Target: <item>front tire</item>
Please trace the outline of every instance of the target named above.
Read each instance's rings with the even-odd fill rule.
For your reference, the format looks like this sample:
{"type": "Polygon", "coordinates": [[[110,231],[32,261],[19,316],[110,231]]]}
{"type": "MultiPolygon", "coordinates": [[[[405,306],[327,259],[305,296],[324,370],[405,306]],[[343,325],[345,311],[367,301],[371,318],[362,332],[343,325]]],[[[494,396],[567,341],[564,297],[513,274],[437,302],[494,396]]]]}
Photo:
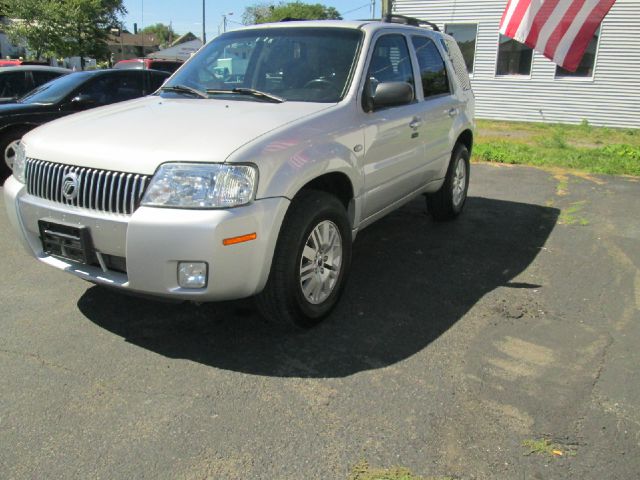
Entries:
{"type": "Polygon", "coordinates": [[[286,327],[308,328],[317,324],[333,310],[341,294],[350,268],[352,239],[350,226],[344,206],[336,197],[325,192],[309,190],[301,192],[292,202],[285,217],[276,246],[268,280],[264,290],[256,297],[257,305],[261,314],[271,323],[286,327]]]}
{"type": "Polygon", "coordinates": [[[438,191],[432,194],[427,194],[426,199],[427,207],[429,212],[436,221],[444,221],[453,219],[459,215],[462,211],[467,198],[467,194],[469,185],[470,161],[470,155],[468,149],[463,144],[457,144],[453,151],[451,159],[446,175],[444,183],[438,191]]]}

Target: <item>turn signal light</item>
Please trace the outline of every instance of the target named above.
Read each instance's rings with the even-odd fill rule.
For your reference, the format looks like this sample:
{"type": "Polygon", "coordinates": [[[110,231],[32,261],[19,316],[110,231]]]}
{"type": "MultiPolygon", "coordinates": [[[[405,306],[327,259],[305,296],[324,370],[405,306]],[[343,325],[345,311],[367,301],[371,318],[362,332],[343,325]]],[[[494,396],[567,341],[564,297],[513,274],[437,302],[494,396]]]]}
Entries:
{"type": "Polygon", "coordinates": [[[254,231],[254,233],[252,233],[240,236],[228,238],[223,240],[223,245],[226,246],[232,245],[249,241],[257,239],[257,235],[254,231]]]}

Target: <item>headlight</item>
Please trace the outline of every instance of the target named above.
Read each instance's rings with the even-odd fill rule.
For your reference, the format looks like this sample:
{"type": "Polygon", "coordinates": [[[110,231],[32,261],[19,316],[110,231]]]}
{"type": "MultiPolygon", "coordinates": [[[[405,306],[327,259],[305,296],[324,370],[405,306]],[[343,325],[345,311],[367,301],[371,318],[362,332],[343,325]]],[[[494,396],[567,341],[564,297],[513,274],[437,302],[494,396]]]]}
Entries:
{"type": "Polygon", "coordinates": [[[22,183],[25,183],[25,172],[26,162],[25,145],[22,141],[17,144],[16,153],[14,158],[13,169],[12,173],[15,178],[22,183]]]}
{"type": "Polygon", "coordinates": [[[161,166],[152,179],[142,201],[142,205],[148,206],[182,208],[216,208],[235,207],[252,202],[257,182],[257,168],[247,165],[182,163],[168,163],[161,166]]]}

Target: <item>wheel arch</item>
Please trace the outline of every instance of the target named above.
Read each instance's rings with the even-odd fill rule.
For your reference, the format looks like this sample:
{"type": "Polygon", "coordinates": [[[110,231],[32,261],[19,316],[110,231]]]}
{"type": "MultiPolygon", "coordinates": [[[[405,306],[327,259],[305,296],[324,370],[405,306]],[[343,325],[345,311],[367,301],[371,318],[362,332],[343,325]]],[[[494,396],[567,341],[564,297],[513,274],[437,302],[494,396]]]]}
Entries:
{"type": "Polygon", "coordinates": [[[353,183],[346,173],[339,171],[325,173],[310,180],[299,188],[293,197],[294,198],[304,191],[312,190],[321,191],[328,193],[336,197],[342,204],[347,212],[350,224],[353,228],[355,217],[354,200],[355,196],[353,183]]]}
{"type": "Polygon", "coordinates": [[[16,131],[20,131],[24,130],[25,133],[35,128],[40,125],[28,123],[16,123],[12,124],[6,126],[0,130],[0,137],[4,137],[8,134],[16,131]]]}
{"type": "Polygon", "coordinates": [[[471,129],[467,129],[463,131],[458,135],[455,145],[460,144],[465,146],[471,155],[473,144],[473,133],[471,129]]]}

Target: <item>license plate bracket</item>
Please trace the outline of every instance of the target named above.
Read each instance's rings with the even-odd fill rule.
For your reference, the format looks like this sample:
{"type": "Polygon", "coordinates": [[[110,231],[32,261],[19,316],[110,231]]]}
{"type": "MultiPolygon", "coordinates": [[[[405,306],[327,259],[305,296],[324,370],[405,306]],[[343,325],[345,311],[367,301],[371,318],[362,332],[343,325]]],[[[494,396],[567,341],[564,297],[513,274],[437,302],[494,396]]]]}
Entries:
{"type": "Polygon", "coordinates": [[[68,225],[50,221],[46,219],[41,219],[38,222],[44,253],[50,255],[59,257],[81,263],[88,264],[92,262],[94,256],[91,239],[90,232],[86,226],[68,225]]]}

